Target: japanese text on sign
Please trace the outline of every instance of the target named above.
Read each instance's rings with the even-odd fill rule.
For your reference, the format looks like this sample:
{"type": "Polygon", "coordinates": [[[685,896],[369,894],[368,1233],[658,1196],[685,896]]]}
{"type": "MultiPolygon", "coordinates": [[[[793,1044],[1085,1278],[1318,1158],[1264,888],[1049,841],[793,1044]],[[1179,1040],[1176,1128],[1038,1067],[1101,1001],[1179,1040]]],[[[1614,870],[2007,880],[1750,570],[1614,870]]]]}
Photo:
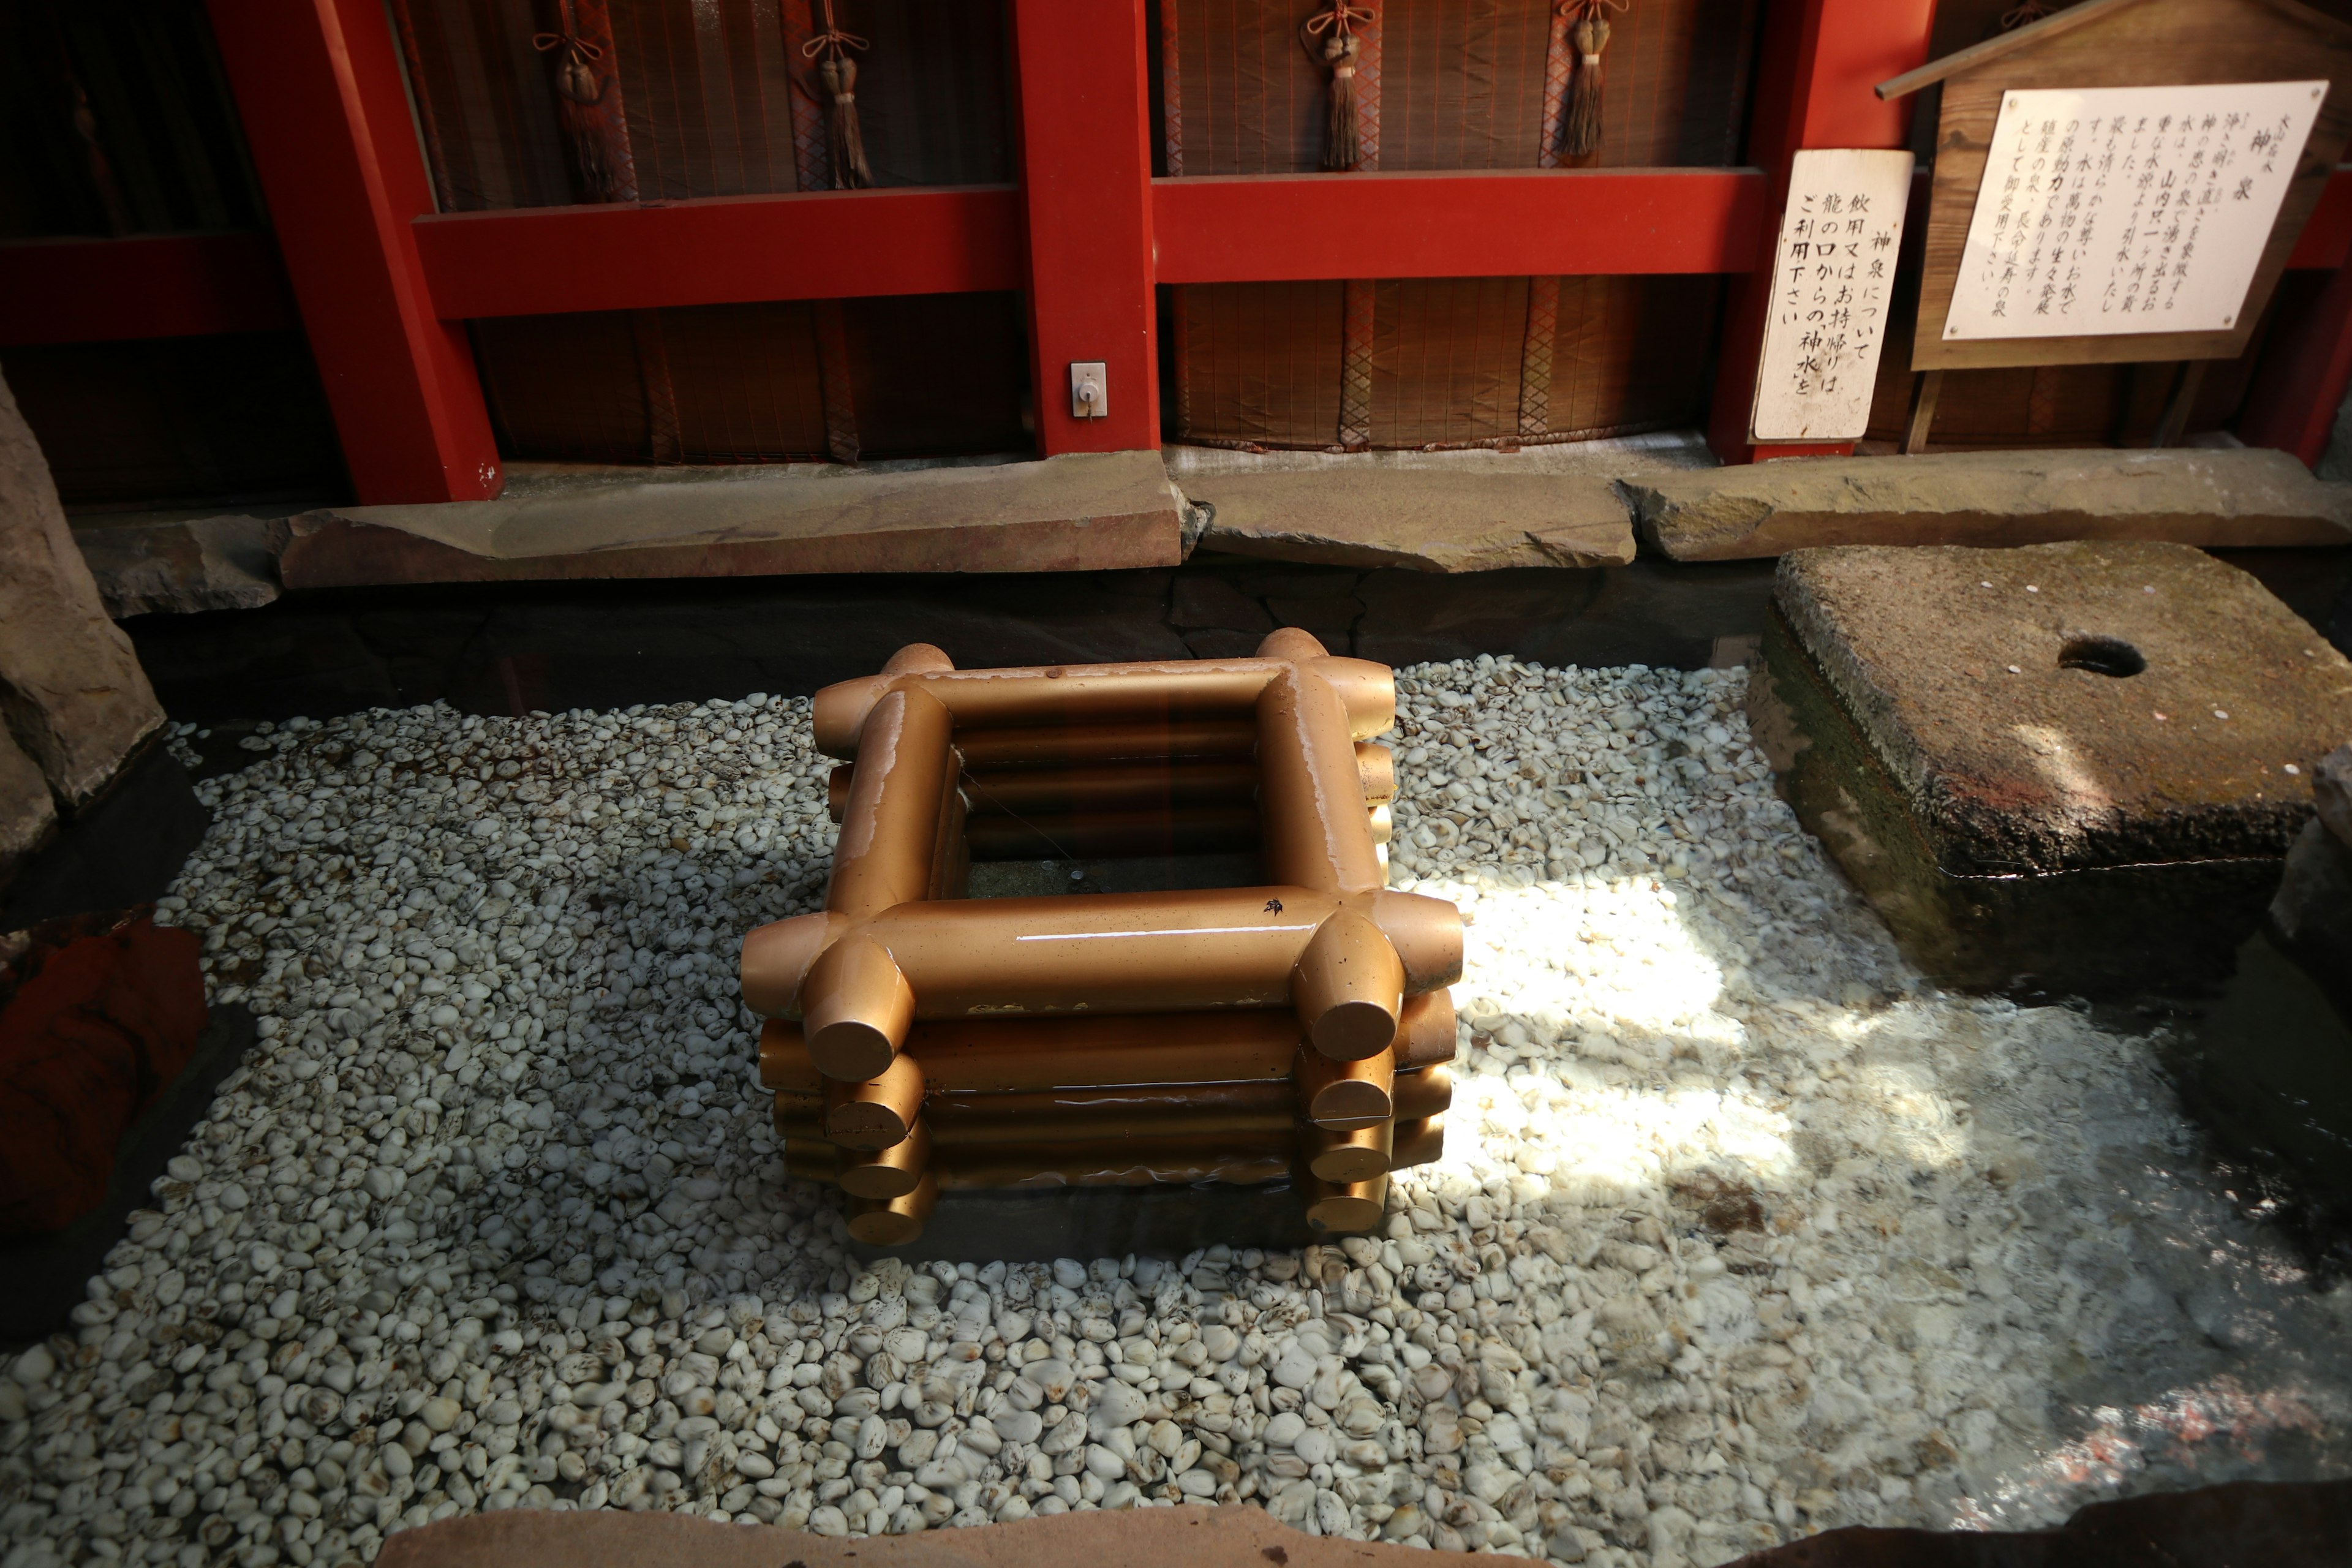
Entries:
{"type": "Polygon", "coordinates": [[[2324,80],[2216,85],[2010,91],[2002,99],[1943,335],[1950,341],[2233,330],[2328,85],[2324,80]]]}
{"type": "Polygon", "coordinates": [[[1914,159],[1908,151],[1804,150],[1795,154],[1790,188],[1775,251],[1771,304],[1759,374],[1751,437],[1759,442],[1854,440],[1865,432],[1895,273],[1914,159]]]}

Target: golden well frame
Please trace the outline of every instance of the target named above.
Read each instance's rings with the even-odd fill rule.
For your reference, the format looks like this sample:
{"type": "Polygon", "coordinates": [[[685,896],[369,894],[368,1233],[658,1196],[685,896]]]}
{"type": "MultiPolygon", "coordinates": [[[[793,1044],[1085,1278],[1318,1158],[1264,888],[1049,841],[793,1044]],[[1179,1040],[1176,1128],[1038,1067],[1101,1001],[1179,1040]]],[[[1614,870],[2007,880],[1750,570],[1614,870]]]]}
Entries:
{"type": "Polygon", "coordinates": [[[1307,633],[1286,627],[1245,658],[961,671],[928,644],[901,648],[877,675],[829,686],[814,700],[817,747],[853,764],[834,781],[839,835],[824,910],[754,929],[741,950],[742,996],[764,1018],[760,1060],[793,1173],[831,1181],[851,1195],[851,1234],[873,1246],[915,1240],[942,1189],[1293,1181],[1317,1231],[1368,1230],[1382,1214],[1390,1172],[1440,1156],[1456,1026],[1448,991],[1462,964],[1462,920],[1451,903],[1385,887],[1391,754],[1370,741],[1394,723],[1394,678],[1385,666],[1331,655],[1307,633]],[[1162,892],[972,900],[962,897],[973,848],[1010,859],[1044,846],[1093,858],[1238,846],[1255,829],[1262,885],[1162,892]]]}

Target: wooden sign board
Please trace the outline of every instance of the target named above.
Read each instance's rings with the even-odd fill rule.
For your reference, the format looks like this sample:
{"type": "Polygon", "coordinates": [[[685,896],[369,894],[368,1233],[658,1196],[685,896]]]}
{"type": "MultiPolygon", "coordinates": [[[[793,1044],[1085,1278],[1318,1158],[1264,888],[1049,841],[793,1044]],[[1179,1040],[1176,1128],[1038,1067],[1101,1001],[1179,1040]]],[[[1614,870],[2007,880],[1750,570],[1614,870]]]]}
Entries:
{"type": "MultiPolygon", "coordinates": [[[[1944,85],[1912,366],[1916,370],[2231,358],[2242,353],[2292,249],[2352,134],[2352,27],[2286,0],[2083,0],[2082,4],[1881,86],[1881,97],[1895,98],[1938,80],[1944,85]],[[2195,319],[2207,324],[2188,329],[2044,332],[2032,326],[2007,338],[1989,336],[1982,300],[1973,293],[1956,317],[1954,308],[2005,102],[2013,93],[2029,105],[2042,92],[2091,94],[2103,89],[2294,84],[2306,103],[2311,87],[2326,84],[2240,299],[2195,319]]],[[[2179,152],[2179,180],[2204,172],[2192,147],[2179,152]]],[[[2263,148],[2240,147],[2239,154],[2258,155],[2263,148]]]]}
{"type": "Polygon", "coordinates": [[[1852,441],[1864,435],[1891,304],[1915,158],[1908,150],[1819,149],[1794,153],[1789,195],[1772,262],[1770,312],[1767,318],[1751,417],[1751,439],[1759,443],[1852,441]]]}

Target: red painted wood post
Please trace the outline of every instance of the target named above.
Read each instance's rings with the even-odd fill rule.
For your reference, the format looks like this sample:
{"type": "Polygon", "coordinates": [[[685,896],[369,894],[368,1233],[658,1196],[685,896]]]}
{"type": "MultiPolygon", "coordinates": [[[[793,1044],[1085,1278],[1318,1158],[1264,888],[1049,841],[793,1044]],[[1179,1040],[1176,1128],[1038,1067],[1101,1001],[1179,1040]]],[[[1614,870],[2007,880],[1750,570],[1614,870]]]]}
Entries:
{"type": "Polygon", "coordinates": [[[2291,318],[2284,314],[2273,327],[2238,424],[2238,436],[2249,445],[2285,450],[2314,466],[2326,450],[2337,410],[2352,383],[2352,263],[2338,266],[2316,298],[2291,318]]]}
{"type": "Polygon", "coordinates": [[[1014,0],[1013,10],[1039,451],[1044,455],[1158,447],[1160,426],[1155,345],[1149,103],[1143,0],[1014,0]],[[1069,393],[1072,363],[1105,362],[1108,417],[1076,419],[1069,393]]]}
{"type": "Polygon", "coordinates": [[[299,307],[327,393],[358,499],[364,504],[494,498],[503,475],[463,323],[437,319],[418,257],[411,222],[434,207],[388,18],[380,0],[211,0],[209,11],[299,307]]]}
{"type": "MultiPolygon", "coordinates": [[[[1872,90],[1877,83],[1927,63],[1935,8],[1934,0],[1775,0],[1768,11],[1748,155],[1769,176],[1770,193],[1753,269],[1731,280],[1708,440],[1717,457],[1729,464],[1780,456],[1849,454],[1853,444],[1752,447],[1748,440],[1757,367],[1770,297],[1769,256],[1785,199],[1792,153],[1808,148],[1898,148],[1906,145],[1916,99],[1882,104],[1872,90]]],[[[1906,223],[1923,222],[1925,212],[1913,212],[1906,223]]]]}

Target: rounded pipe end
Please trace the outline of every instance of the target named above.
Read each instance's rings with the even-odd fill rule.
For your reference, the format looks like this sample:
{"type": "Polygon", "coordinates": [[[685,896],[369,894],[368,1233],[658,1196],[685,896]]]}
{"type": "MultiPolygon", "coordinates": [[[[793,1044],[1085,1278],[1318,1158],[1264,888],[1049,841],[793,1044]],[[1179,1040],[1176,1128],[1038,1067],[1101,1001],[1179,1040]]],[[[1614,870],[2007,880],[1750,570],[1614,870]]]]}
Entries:
{"type": "Polygon", "coordinates": [[[1334,1131],[1354,1131],[1390,1120],[1393,1113],[1393,1100],[1389,1090],[1376,1080],[1345,1078],[1325,1085],[1314,1094],[1307,1107],[1308,1119],[1320,1127],[1334,1131]]]}
{"type": "Polygon", "coordinates": [[[956,668],[949,655],[936,646],[925,643],[913,643],[903,647],[891,656],[882,668],[885,675],[951,671],[956,668]]]}
{"type": "Polygon", "coordinates": [[[835,942],[811,965],[802,987],[805,1034],[810,1058],[826,1077],[861,1084],[880,1079],[888,1071],[913,1022],[915,999],[911,987],[889,952],[870,938],[852,937],[835,942]]]}
{"type": "Polygon", "coordinates": [[[1311,1227],[1327,1234],[1348,1234],[1370,1231],[1380,1223],[1384,1212],[1388,1181],[1385,1174],[1349,1184],[1336,1184],[1313,1177],[1310,1173],[1306,1182],[1307,1216],[1311,1227]]]}
{"type": "Polygon", "coordinates": [[[903,1246],[919,1238],[935,1205],[938,1189],[935,1177],[927,1173],[914,1189],[904,1195],[887,1199],[853,1199],[846,1226],[853,1239],[866,1247],[903,1246]]]}
{"type": "Polygon", "coordinates": [[[827,1140],[845,1148],[866,1151],[891,1149],[905,1142],[918,1129],[926,1084],[921,1067],[912,1057],[900,1053],[888,1062],[884,1070],[870,1081],[849,1083],[831,1079],[826,1086],[824,1128],[827,1140]]]}
{"type": "Polygon", "coordinates": [[[815,962],[838,933],[839,922],[832,913],[821,911],[790,918],[756,928],[745,935],[740,957],[739,973],[743,1003],[754,1013],[768,1017],[793,1017],[800,1014],[802,986],[815,962]]]}
{"type": "Polygon", "coordinates": [[[1343,907],[1322,923],[1297,962],[1292,979],[1292,1003],[1312,1046],[1324,1056],[1341,1060],[1359,1060],[1381,1053],[1396,1037],[1403,999],[1405,971],[1384,931],[1356,910],[1343,907]]]}
{"type": "Polygon", "coordinates": [[[843,761],[855,760],[863,726],[871,710],[890,688],[895,678],[879,674],[836,683],[820,689],[812,701],[812,739],[818,752],[843,761]]]}
{"type": "Polygon", "coordinates": [[[1368,1127],[1339,1132],[1323,1132],[1314,1135],[1308,1149],[1307,1168],[1316,1179],[1339,1186],[1349,1186],[1384,1176],[1389,1172],[1392,1124],[1384,1121],[1368,1127]]]}
{"type": "Polygon", "coordinates": [[[911,1196],[929,1175],[930,1140],[919,1121],[913,1135],[887,1149],[844,1159],[837,1181],[842,1189],[855,1197],[885,1201],[911,1196]]]}
{"type": "Polygon", "coordinates": [[[1360,999],[1339,1002],[1323,1009],[1307,1026],[1311,1042],[1318,1052],[1336,1060],[1355,1061],[1376,1056],[1389,1046],[1399,1031],[1396,1012],[1381,1001],[1360,999]]]}
{"type": "Polygon", "coordinates": [[[896,1058],[898,1043],[885,1028],[862,1020],[840,1020],[811,1031],[808,1037],[810,1055],[826,1077],[852,1081],[866,1081],[880,1076],[896,1058]]]}
{"type": "Polygon", "coordinates": [[[1311,634],[1299,627],[1286,626],[1276,629],[1263,639],[1255,651],[1256,658],[1298,661],[1328,658],[1328,649],[1311,634]]]}
{"type": "Polygon", "coordinates": [[[1395,951],[1404,968],[1404,991],[1414,995],[1448,986],[1461,979],[1464,957],[1464,926],[1459,910],[1450,902],[1431,897],[1383,889],[1373,894],[1363,907],[1395,951]]]}

